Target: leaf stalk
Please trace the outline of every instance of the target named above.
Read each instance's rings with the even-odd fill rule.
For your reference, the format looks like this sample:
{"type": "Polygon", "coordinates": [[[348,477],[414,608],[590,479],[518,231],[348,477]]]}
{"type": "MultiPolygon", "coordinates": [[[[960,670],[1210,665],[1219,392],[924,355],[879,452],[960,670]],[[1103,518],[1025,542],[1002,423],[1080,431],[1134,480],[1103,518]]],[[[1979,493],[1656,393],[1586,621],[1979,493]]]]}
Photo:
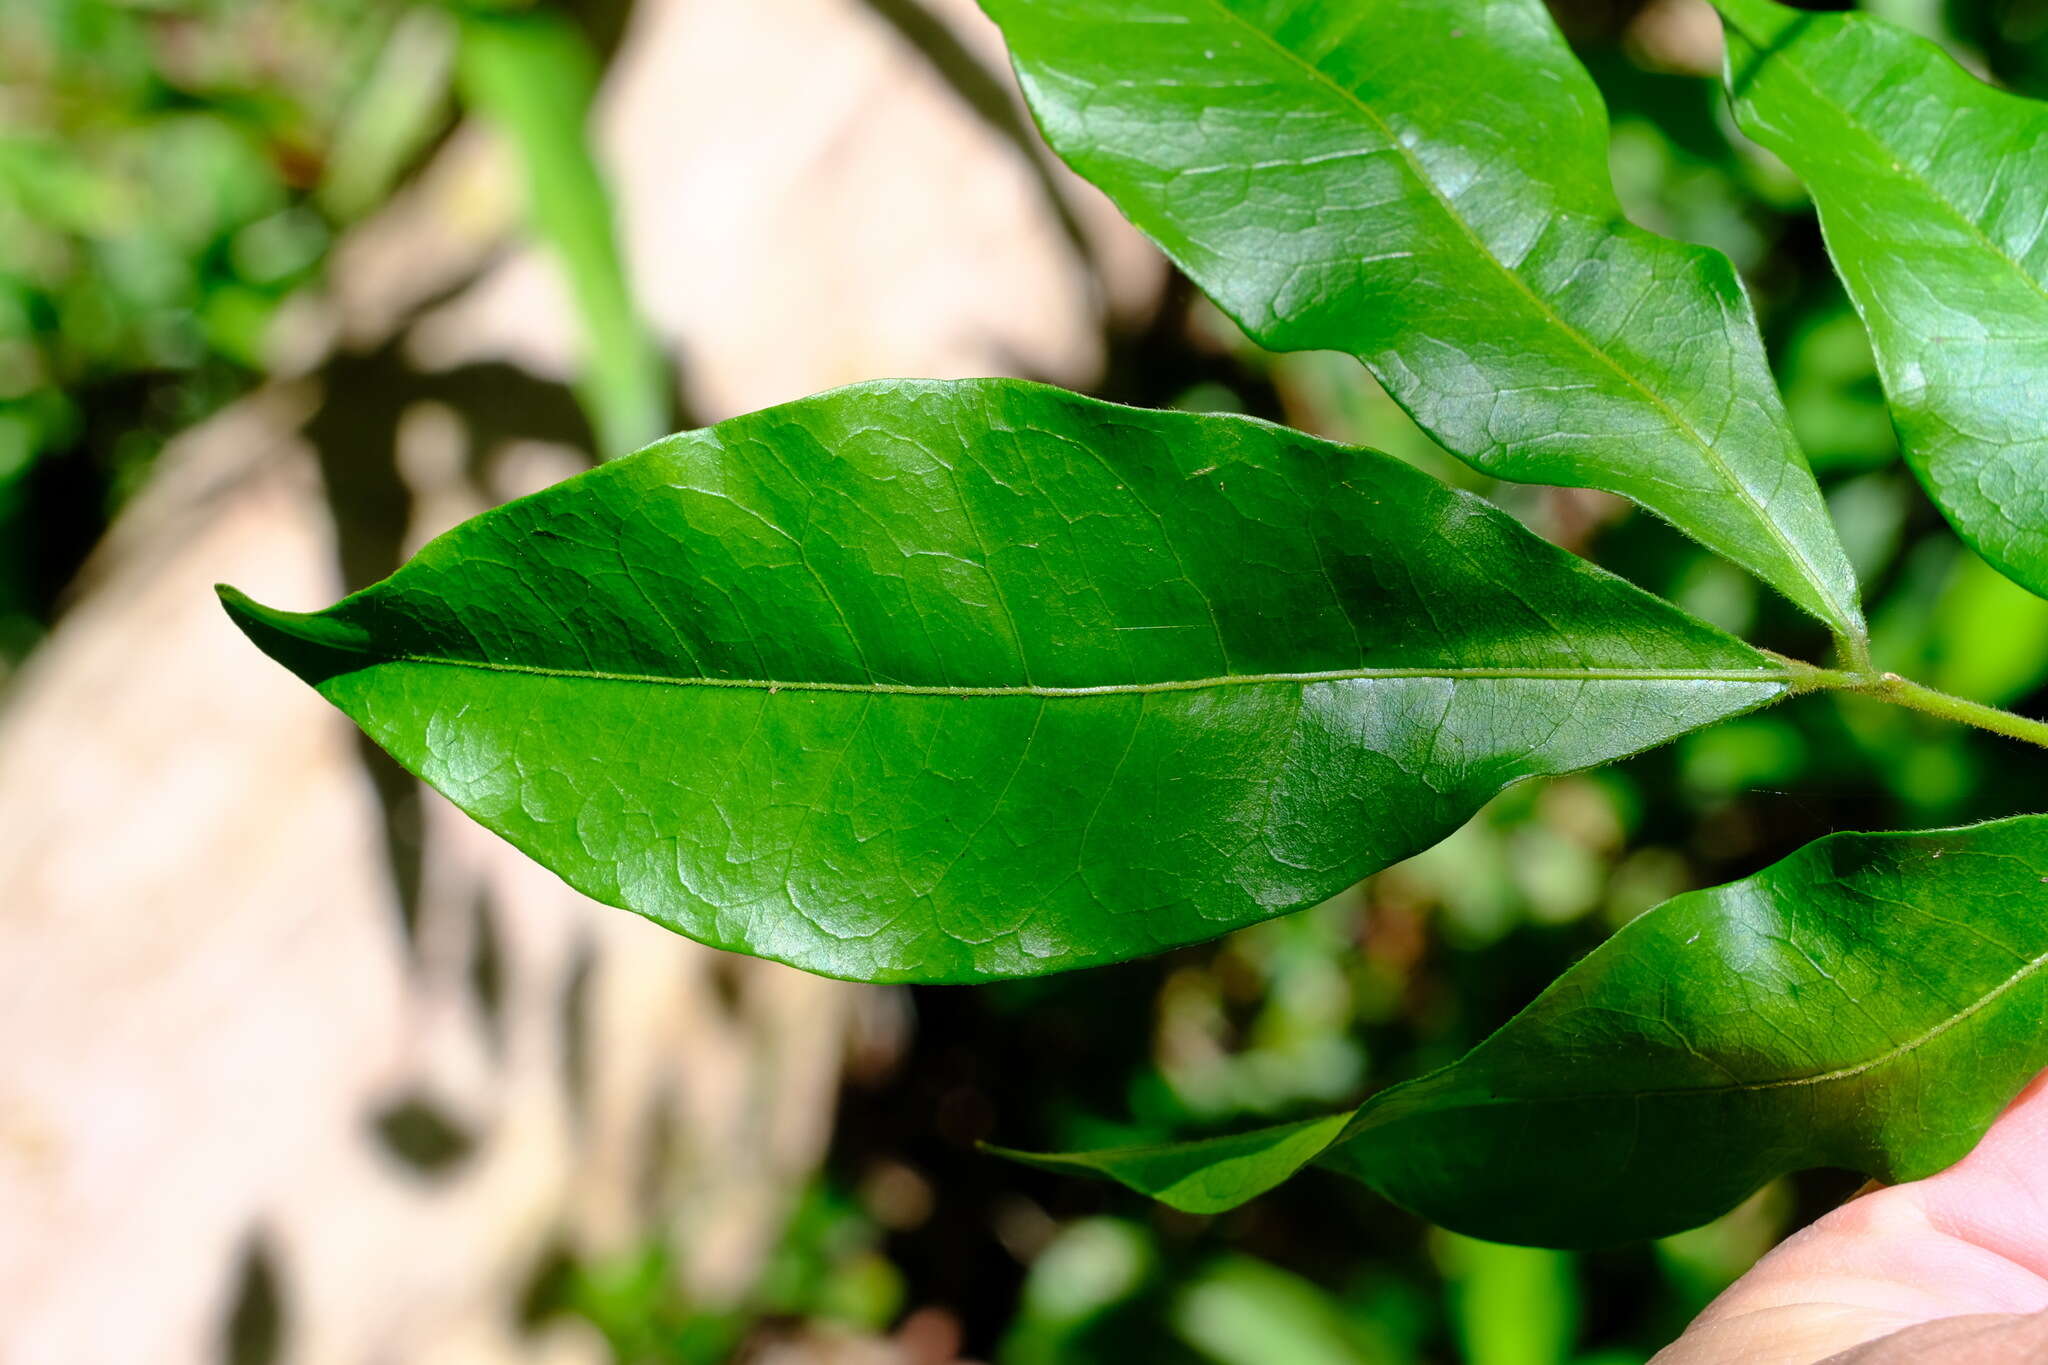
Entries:
{"type": "Polygon", "coordinates": [[[1853,673],[1814,669],[1811,682],[1797,691],[1828,689],[1846,691],[2043,747],[2048,749],[2048,724],[1991,706],[1947,694],[1892,673],[1853,673]]]}

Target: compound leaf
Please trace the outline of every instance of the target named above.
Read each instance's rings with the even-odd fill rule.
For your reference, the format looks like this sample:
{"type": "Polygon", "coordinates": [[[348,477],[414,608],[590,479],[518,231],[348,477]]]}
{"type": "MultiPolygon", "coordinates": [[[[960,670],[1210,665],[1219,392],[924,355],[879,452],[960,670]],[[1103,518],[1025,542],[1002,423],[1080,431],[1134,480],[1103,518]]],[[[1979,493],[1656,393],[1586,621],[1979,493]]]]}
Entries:
{"type": "Polygon", "coordinates": [[[968,981],[1048,972],[1144,955],[1305,906],[1442,838],[1509,782],[1603,763],[1784,695],[1801,675],[1530,534],[1499,511],[1378,452],[1343,448],[1248,419],[1127,409],[1016,381],[885,382],[840,390],[676,437],[457,527],[389,579],[315,615],[270,611],[231,594],[228,608],[259,644],[314,685],[406,766],[579,889],[710,943],[854,979],[968,981]]]}
{"type": "Polygon", "coordinates": [[[1512,480],[1607,489],[1630,497],[1770,583],[1853,641],[1864,633],[1853,574],[1782,407],[1744,290],[1725,257],[1628,226],[1609,182],[1606,110],[1539,0],[1385,0],[1336,6],[1317,0],[983,0],[1006,34],[1028,99],[1052,147],[1102,190],[1257,341],[1276,350],[1331,349],[1354,354],[1437,441],[1486,472],[1512,480]]]}
{"type": "Polygon", "coordinates": [[[1881,20],[1858,15],[1806,13],[1762,0],[1721,0],[1728,37],[1728,78],[1740,127],[1792,166],[1813,193],[1829,250],[1869,331],[1904,452],[1928,492],[1962,536],[1995,566],[2039,594],[2048,595],[2048,231],[2048,105],[1989,87],[1960,67],[1940,47],[1881,20]]]}
{"type": "Polygon", "coordinates": [[[1711,1220],[1776,1175],[1816,1166],[1844,1167],[1890,1182],[1924,1177],[1959,1159],[2048,1056],[2040,1028],[2048,987],[2048,816],[2029,816],[1970,828],[1922,833],[1829,836],[1746,880],[1674,898],[1634,921],[1548,988],[1533,1004],[1453,1066],[1374,1096],[1338,1134],[1328,1119],[1199,1143],[1038,1159],[1040,1164],[1101,1174],[1188,1210],[1213,1213],[1263,1191],[1312,1160],[1350,1175],[1431,1222],[1492,1241],[1576,1248],[1660,1236],[1711,1220]]]}

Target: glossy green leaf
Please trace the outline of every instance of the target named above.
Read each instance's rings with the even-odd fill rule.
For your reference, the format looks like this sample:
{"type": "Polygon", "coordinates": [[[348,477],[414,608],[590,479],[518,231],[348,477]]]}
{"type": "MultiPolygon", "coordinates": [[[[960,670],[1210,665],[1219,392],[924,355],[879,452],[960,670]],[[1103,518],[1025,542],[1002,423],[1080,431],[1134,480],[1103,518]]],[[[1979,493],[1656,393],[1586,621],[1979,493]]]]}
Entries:
{"type": "Polygon", "coordinates": [[[1960,1158],[2048,1056],[2041,1027],[2048,991],[2048,816],[2030,816],[1953,831],[1827,837],[1745,881],[1678,897],[1636,919],[1545,991],[1531,1006],[1453,1066],[1374,1096],[1326,1151],[1314,1147],[1332,1129],[1305,1123],[1182,1146],[1034,1158],[1040,1164],[1101,1174],[1186,1209],[1213,1213],[1269,1188],[1311,1160],[1351,1175],[1432,1222],[1491,1241],[1572,1247],[1661,1236],[1713,1219],[1783,1172],[1834,1165],[1893,1182],[1926,1176],[1960,1158]]]}
{"type": "Polygon", "coordinates": [[[837,391],[686,434],[478,518],[435,542],[392,578],[314,616],[228,603],[242,626],[455,803],[593,897],[636,910],[700,940],[836,975],[875,980],[973,981],[1121,961],[1306,906],[1443,837],[1509,782],[1601,763],[1784,695],[1795,673],[1534,536],[1497,510],[1379,453],[1335,446],[1245,418],[1130,410],[1016,381],[884,382],[837,391]]]}
{"type": "Polygon", "coordinates": [[[1258,342],[1278,350],[1331,349],[1357,355],[1431,436],[1478,467],[1503,479],[1608,489],[1630,497],[1766,580],[1846,635],[1862,636],[1855,582],[1769,373],[1748,299],[1728,261],[1713,251],[1656,237],[1626,224],[1609,180],[1605,107],[1538,0],[1386,0],[1337,6],[1316,0],[983,0],[1007,35],[1027,97],[1054,149],[1101,188],[1258,342]]]}
{"type": "Polygon", "coordinates": [[[2048,231],[2048,105],[1991,88],[1958,66],[1940,47],[1881,20],[1860,15],[1806,13],[1762,0],[1717,0],[1727,21],[1730,89],[1743,130],[1788,163],[1813,193],[1830,252],[1870,333],[1901,444],[1925,487],[1962,536],[1994,565],[2038,593],[2048,594],[2048,231]]]}

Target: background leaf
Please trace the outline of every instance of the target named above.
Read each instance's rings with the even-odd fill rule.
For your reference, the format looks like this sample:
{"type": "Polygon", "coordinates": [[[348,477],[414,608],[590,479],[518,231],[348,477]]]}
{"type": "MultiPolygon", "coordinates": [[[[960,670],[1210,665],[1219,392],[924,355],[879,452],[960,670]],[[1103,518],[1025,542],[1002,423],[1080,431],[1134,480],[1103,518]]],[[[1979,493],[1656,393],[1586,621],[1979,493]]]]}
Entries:
{"type": "Polygon", "coordinates": [[[1622,492],[1766,580],[1850,638],[1863,633],[1854,580],[1770,376],[1747,297],[1725,257],[1629,227],[1609,183],[1606,116],[1599,95],[1538,0],[1391,0],[1357,7],[1282,0],[984,0],[1008,37],[1025,90],[1049,141],[1079,172],[1097,184],[1259,343],[1282,350],[1331,348],[1356,355],[1443,446],[1497,477],[1622,492]]]}
{"type": "Polygon", "coordinates": [[[1057,1169],[1092,1171],[1191,1211],[1210,1212],[1268,1189],[1310,1159],[1344,1172],[1440,1226],[1494,1241],[1573,1248],[1660,1236],[1709,1221],[1779,1174],[1817,1166],[1840,1166],[1892,1182],[1924,1177],[1959,1159],[2044,1061],[2038,1021],[2048,1002],[2048,816],[2029,816],[1952,831],[1826,837],[1747,880],[1675,898],[1628,925],[1454,1066],[1375,1095],[1327,1152],[1311,1153],[1316,1121],[1191,1144],[1033,1159],[1057,1169]],[[1215,1178],[1203,1183],[1202,1160],[1218,1163],[1215,1178]]]}
{"type": "Polygon", "coordinates": [[[1279,1184],[1328,1148],[1343,1133],[1348,1115],[1338,1114],[1197,1141],[1074,1154],[1032,1153],[997,1147],[987,1148],[991,1153],[1052,1171],[1106,1175],[1186,1213],[1211,1214],[1229,1210],[1279,1184]]]}
{"type": "Polygon", "coordinates": [[[395,576],[315,616],[268,611],[230,594],[230,611],[263,647],[315,685],[409,768],[578,888],[710,943],[857,979],[963,981],[1040,973],[1144,955],[1311,904],[1445,836],[1507,783],[1605,762],[1782,696],[1798,677],[1743,645],[1530,534],[1497,510],[1379,453],[1335,446],[1248,419],[1123,409],[1028,383],[883,382],[829,393],[688,434],[480,517],[436,541],[395,576]]]}
{"type": "Polygon", "coordinates": [[[586,130],[596,90],[596,63],[580,31],[561,16],[543,11],[479,10],[464,13],[461,23],[460,71],[463,94],[471,107],[505,133],[524,173],[532,229],[555,252],[584,326],[588,352],[577,387],[604,456],[616,458],[672,428],[670,380],[661,348],[636,311],[618,238],[608,186],[592,152],[586,130]]]}
{"type": "Polygon", "coordinates": [[[1805,13],[1762,0],[1718,0],[1727,21],[1730,87],[1741,128],[1788,163],[1812,191],[1831,253],[1869,330],[1897,428],[1910,463],[1956,530],[1989,561],[2036,592],[2048,594],[2048,232],[2048,106],[1994,89],[1969,74],[1936,45],[1876,18],[1805,13]]]}

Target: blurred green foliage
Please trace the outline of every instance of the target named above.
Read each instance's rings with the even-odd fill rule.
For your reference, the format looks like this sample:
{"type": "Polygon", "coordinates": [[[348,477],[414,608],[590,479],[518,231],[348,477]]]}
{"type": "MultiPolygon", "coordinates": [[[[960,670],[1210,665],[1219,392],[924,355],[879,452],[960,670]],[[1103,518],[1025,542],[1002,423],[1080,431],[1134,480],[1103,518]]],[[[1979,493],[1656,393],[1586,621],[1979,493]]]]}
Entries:
{"type": "Polygon", "coordinates": [[[426,123],[425,111],[394,128],[384,106],[421,98],[419,71],[389,69],[391,43],[409,6],[402,0],[22,0],[0,7],[0,667],[39,634],[68,575],[121,499],[134,490],[164,441],[255,382],[266,360],[265,335],[280,306],[317,274],[346,215],[381,200],[426,123]]]}
{"type": "Polygon", "coordinates": [[[583,321],[587,358],[579,387],[605,454],[620,454],[666,431],[673,407],[664,359],[633,307],[607,189],[586,136],[597,65],[591,41],[564,9],[464,0],[16,0],[0,7],[0,678],[47,627],[71,574],[168,439],[258,383],[275,359],[275,325],[296,294],[317,284],[339,234],[379,207],[463,106],[500,130],[527,185],[530,232],[555,253],[583,321]]]}
{"type": "MultiPolygon", "coordinates": [[[[1845,1192],[1825,1176],[1772,1187],[1718,1223],[1653,1246],[1579,1255],[1511,1250],[1435,1234],[1341,1182],[1310,1175],[1241,1211],[1208,1220],[1173,1214],[1111,1189],[982,1158],[978,1139],[1059,1151],[1220,1131],[1319,1112],[1451,1060],[1615,927],[1676,891],[1733,878],[1834,829],[1957,822],[2037,805],[2038,773],[1995,739],[1855,700],[1794,702],[1603,772],[1510,791],[1440,847],[1310,912],[1145,963],[979,991],[918,990],[912,1050],[892,1074],[850,1087],[827,1175],[804,1196],[764,1280],[742,1303],[706,1307],[679,1292],[673,1249],[656,1244],[614,1263],[552,1262],[536,1282],[531,1316],[575,1315],[597,1328],[621,1362],[718,1362],[789,1326],[885,1331],[908,1309],[936,1305],[960,1320],[969,1352],[1002,1365],[1371,1365],[1462,1360],[1478,1365],[1602,1365],[1644,1360],[1791,1225],[1845,1192]]],[[[16,0],[0,4],[0,672],[46,628],[65,580],[168,438],[263,378],[272,324],[319,276],[340,233],[384,202],[466,102],[521,148],[539,236],[563,254],[593,354],[583,391],[608,448],[628,444],[665,417],[669,397],[623,281],[612,221],[582,134],[594,74],[575,11],[506,14],[415,0],[16,0]]],[[[1616,184],[1638,222],[1728,251],[1751,281],[1790,408],[1865,584],[1880,664],[1984,701],[2040,712],[2048,679],[2048,605],[2012,586],[1957,543],[1900,466],[1862,331],[1832,274],[1797,183],[1734,134],[1710,75],[1714,56],[1661,29],[1677,6],[1568,0],[1557,7],[1612,104],[1616,184]]],[[[1242,410],[1384,449],[1497,500],[1534,527],[1725,627],[1805,658],[1825,651],[1812,622],[1664,527],[1596,494],[1492,485],[1433,446],[1349,359],[1262,355],[1180,288],[1143,329],[1112,335],[1107,396],[1138,403],[1242,410]]],[[[2048,92],[2048,0],[1871,0],[2024,91],[2048,92]]]]}
{"type": "Polygon", "coordinates": [[[578,1318],[598,1329],[619,1365],[715,1365],[730,1358],[743,1341],[791,1326],[822,1333],[872,1333],[886,1329],[904,1308],[906,1287],[897,1268],[877,1251],[880,1229],[854,1203],[822,1186],[812,1186],[798,1200],[783,1238],[743,1301],[710,1306],[695,1303],[678,1288],[680,1277],[672,1250],[658,1241],[617,1259],[583,1264],[566,1257],[551,1261],[527,1295],[523,1316],[529,1327],[563,1316],[578,1318]]]}

